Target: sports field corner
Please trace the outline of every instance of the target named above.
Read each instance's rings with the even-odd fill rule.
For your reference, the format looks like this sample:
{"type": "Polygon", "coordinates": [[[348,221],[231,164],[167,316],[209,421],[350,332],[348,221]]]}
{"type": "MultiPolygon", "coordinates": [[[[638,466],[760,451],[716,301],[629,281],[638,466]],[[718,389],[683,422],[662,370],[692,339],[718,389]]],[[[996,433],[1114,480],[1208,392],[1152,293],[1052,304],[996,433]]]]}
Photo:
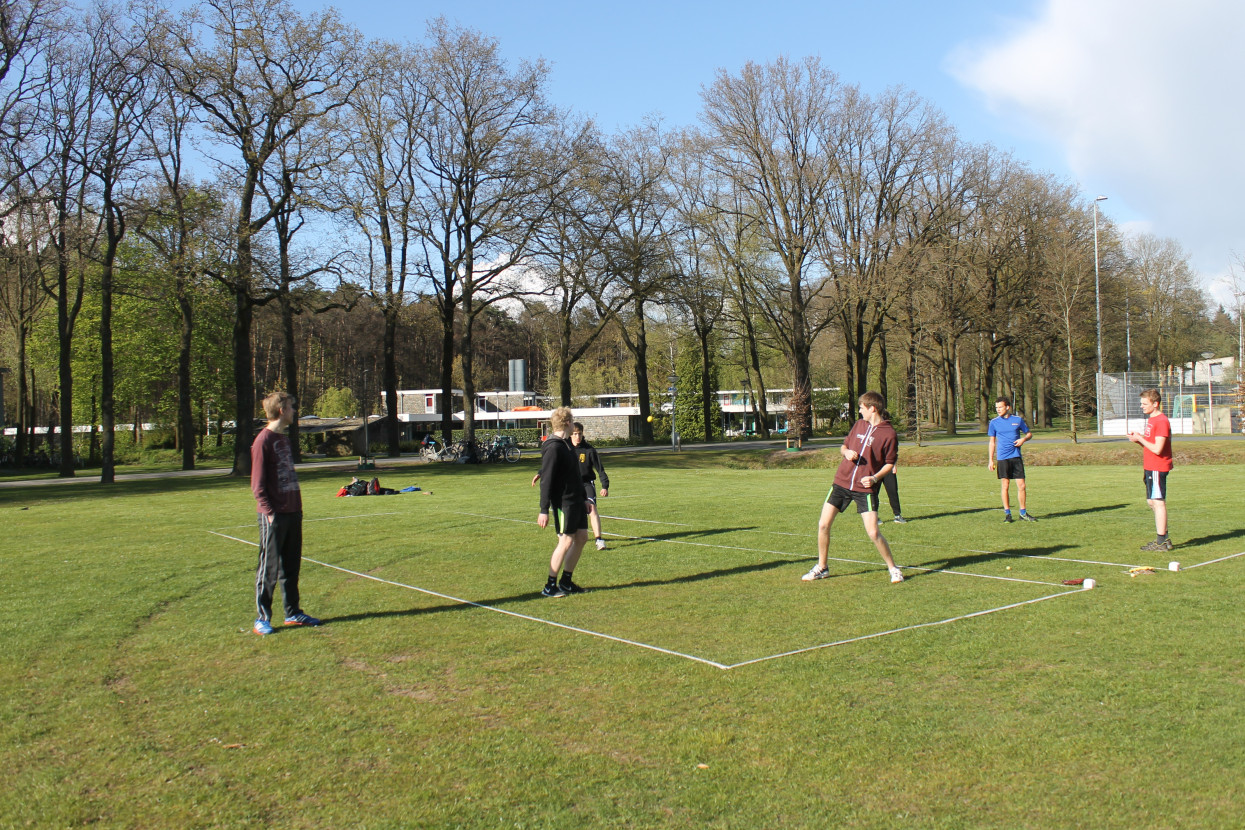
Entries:
{"type": "Polygon", "coordinates": [[[40,488],[3,494],[11,545],[4,576],[7,642],[2,750],[15,781],[0,803],[0,823],[21,826],[229,826],[278,822],[294,826],[747,827],[1234,826],[1245,791],[1240,601],[1245,581],[1245,525],[1195,481],[1236,493],[1245,476],[1234,464],[1178,469],[1170,491],[1174,552],[1140,552],[1154,531],[1135,467],[1039,467],[1030,470],[1030,506],[1037,523],[1003,525],[993,478],[982,468],[907,467],[899,473],[907,525],[883,525],[906,580],[893,586],[853,512],[839,517],[831,542],[830,579],[799,580],[815,559],[816,518],[831,475],[823,469],[749,469],[732,464],[728,453],[611,455],[611,497],[601,500],[608,550],[586,550],[575,577],[590,593],[551,600],[538,596],[554,534],[538,529],[530,463],[491,468],[427,464],[380,473],[386,485],[421,485],[435,494],[337,499],[340,471],[301,471],[306,513],[302,606],[326,622],[320,629],[281,628],[265,639],[249,633],[256,530],[247,483],[226,478],[40,488]]]}

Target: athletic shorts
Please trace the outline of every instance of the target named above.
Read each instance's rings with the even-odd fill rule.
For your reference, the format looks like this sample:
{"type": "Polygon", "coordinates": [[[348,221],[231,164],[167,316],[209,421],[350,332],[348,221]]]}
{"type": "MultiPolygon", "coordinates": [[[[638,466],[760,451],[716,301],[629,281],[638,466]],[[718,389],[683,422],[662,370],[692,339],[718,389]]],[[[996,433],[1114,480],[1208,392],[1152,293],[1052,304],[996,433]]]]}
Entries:
{"type": "Polygon", "coordinates": [[[852,491],[835,484],[827,497],[826,502],[841,512],[845,511],[848,504],[855,502],[859,514],[878,511],[878,494],[873,491],[852,491]]]}
{"type": "Polygon", "coordinates": [[[998,460],[996,464],[997,479],[1021,480],[1025,480],[1025,475],[1023,458],[1018,456],[1013,458],[998,460]]]}
{"type": "Polygon", "coordinates": [[[596,502],[596,498],[595,481],[585,481],[584,485],[587,504],[588,503],[595,506],[596,502]]]}
{"type": "Polygon", "coordinates": [[[564,504],[560,507],[551,508],[551,515],[556,532],[560,535],[573,535],[579,530],[587,530],[589,526],[588,521],[588,514],[585,503],[576,501],[564,504]]]}
{"type": "Polygon", "coordinates": [[[1168,473],[1163,471],[1153,471],[1145,470],[1143,478],[1146,491],[1146,496],[1147,500],[1165,500],[1166,496],[1166,482],[1168,473]]]}

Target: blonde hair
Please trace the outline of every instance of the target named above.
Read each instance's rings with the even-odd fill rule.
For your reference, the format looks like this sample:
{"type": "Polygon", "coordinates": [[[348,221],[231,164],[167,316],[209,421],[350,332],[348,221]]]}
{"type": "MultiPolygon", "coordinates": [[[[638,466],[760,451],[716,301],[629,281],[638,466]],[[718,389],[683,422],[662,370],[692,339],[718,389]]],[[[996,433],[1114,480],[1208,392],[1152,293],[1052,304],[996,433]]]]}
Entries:
{"type": "Polygon", "coordinates": [[[1139,397],[1147,400],[1154,404],[1161,404],[1161,393],[1157,388],[1144,389],[1140,394],[1139,397]]]}
{"type": "Polygon", "coordinates": [[[270,420],[275,420],[279,418],[286,404],[294,404],[295,397],[284,391],[278,391],[270,394],[263,400],[262,405],[265,416],[270,420]]]}
{"type": "Polygon", "coordinates": [[[568,432],[573,422],[573,415],[572,410],[568,407],[563,406],[552,411],[550,418],[552,432],[568,432]]]}

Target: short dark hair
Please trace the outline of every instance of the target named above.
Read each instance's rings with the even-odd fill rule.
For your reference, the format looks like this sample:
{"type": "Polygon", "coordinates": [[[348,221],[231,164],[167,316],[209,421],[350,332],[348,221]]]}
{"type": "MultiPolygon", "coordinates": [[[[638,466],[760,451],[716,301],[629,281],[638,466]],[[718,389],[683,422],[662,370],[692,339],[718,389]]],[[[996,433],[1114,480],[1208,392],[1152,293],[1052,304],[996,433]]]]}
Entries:
{"type": "Polygon", "coordinates": [[[995,403],[1004,403],[1008,408],[1012,408],[1013,405],[1011,400],[1006,396],[1000,396],[996,399],[995,403]]]}

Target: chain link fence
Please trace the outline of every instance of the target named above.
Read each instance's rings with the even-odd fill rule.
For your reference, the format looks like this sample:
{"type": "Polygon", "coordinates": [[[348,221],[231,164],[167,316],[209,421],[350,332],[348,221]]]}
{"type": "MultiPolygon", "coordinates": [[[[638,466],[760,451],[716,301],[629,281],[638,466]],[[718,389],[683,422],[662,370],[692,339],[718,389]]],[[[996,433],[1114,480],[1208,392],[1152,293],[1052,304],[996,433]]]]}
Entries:
{"type": "Polygon", "coordinates": [[[1101,434],[1118,436],[1142,429],[1146,417],[1140,409],[1139,396],[1144,389],[1157,388],[1162,396],[1161,410],[1170,420],[1173,434],[1190,435],[1225,435],[1242,433],[1242,397],[1245,391],[1235,378],[1220,379],[1206,378],[1204,372],[1193,382],[1189,370],[1174,369],[1169,372],[1144,372],[1104,373],[1099,375],[1097,401],[1101,434]]]}

